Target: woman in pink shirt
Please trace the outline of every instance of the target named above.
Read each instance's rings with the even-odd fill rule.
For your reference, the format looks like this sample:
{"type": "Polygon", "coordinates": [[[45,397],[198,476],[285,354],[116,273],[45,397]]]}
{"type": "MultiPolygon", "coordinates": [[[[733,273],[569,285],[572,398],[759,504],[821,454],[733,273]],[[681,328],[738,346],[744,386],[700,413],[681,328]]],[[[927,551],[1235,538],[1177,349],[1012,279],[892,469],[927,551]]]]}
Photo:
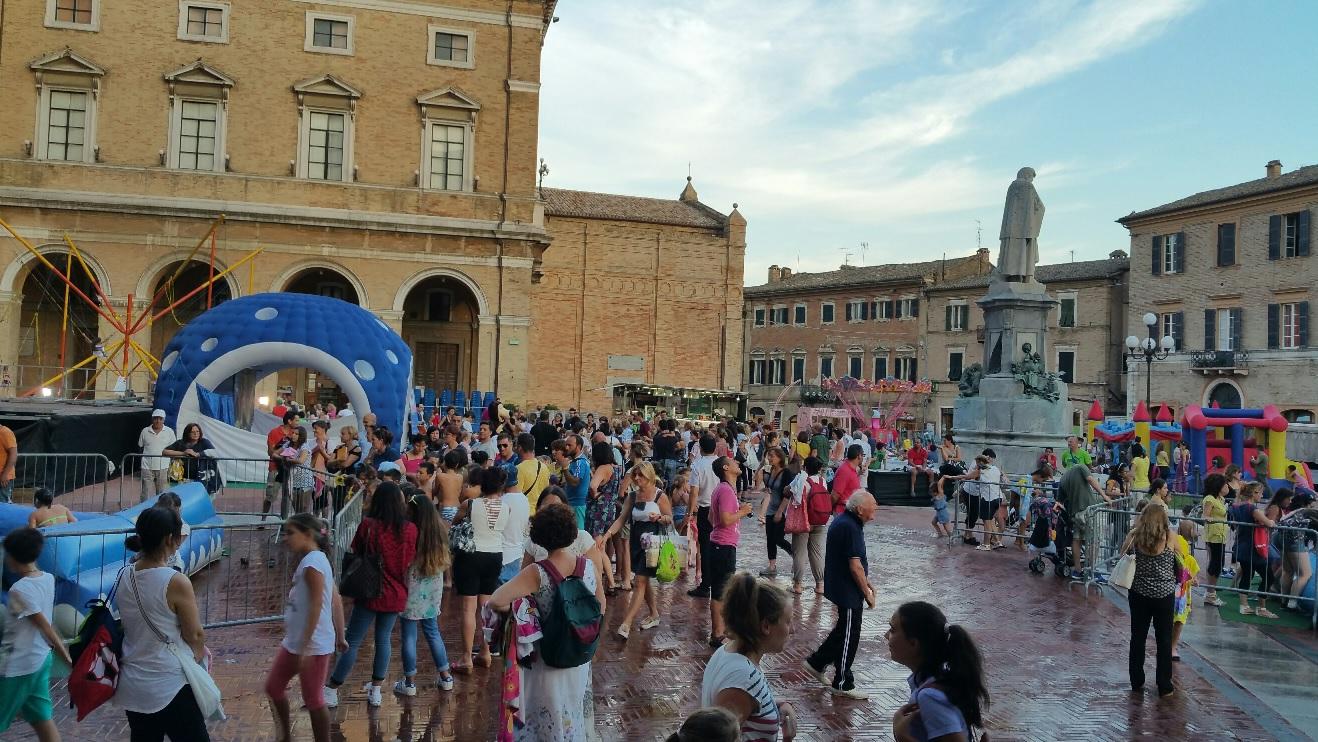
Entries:
{"type": "Polygon", "coordinates": [[[721,455],[711,466],[713,473],[719,482],[712,495],[709,513],[710,543],[708,550],[708,563],[702,566],[711,587],[711,599],[710,604],[711,626],[710,646],[718,648],[725,639],[722,612],[722,599],[724,587],[736,569],[736,549],[739,542],[741,520],[752,512],[752,504],[739,502],[735,487],[741,472],[740,465],[735,459],[721,455]]]}

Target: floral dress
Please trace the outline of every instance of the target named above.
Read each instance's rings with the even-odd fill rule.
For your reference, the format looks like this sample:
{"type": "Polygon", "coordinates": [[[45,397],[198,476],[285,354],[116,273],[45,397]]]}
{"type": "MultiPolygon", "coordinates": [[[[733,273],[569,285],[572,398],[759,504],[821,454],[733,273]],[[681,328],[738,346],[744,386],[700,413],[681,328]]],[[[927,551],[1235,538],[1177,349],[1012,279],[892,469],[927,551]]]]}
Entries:
{"type": "Polygon", "coordinates": [[[610,478],[599,486],[597,497],[588,501],[586,516],[586,528],[593,536],[597,537],[604,534],[617,518],[617,512],[620,486],[622,477],[622,467],[613,464],[610,478]]]}
{"type": "MultiPolygon", "coordinates": [[[[580,742],[598,740],[594,721],[592,675],[590,661],[576,668],[551,668],[538,657],[521,672],[520,705],[524,725],[514,730],[514,739],[518,742],[580,742]]],[[[551,580],[542,567],[536,565],[541,584],[531,596],[540,615],[549,615],[555,598],[555,589],[551,580]]],[[[583,581],[586,587],[594,592],[597,584],[594,566],[588,559],[583,581]]]]}

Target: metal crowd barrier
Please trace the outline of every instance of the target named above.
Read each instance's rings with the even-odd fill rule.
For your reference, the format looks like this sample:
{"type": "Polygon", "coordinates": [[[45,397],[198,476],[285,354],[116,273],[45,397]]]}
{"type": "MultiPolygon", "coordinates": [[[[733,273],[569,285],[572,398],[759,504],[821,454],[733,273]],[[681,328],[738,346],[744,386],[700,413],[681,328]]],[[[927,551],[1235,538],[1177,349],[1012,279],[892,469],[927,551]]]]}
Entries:
{"type": "Polygon", "coordinates": [[[73,510],[104,512],[108,504],[109,488],[108,480],[116,473],[114,464],[104,455],[92,453],[19,453],[15,461],[14,501],[31,504],[35,488],[42,488],[58,498],[58,502],[73,510]]]}
{"type": "Polygon", "coordinates": [[[344,555],[348,550],[364,515],[364,493],[359,492],[354,494],[347,500],[342,508],[335,512],[332,527],[332,565],[335,570],[341,569],[344,555]]]}
{"type": "MultiPolygon", "coordinates": [[[[1099,586],[1107,584],[1107,578],[1121,555],[1121,546],[1139,514],[1136,510],[1097,506],[1084,511],[1091,537],[1086,542],[1085,584],[1099,586]]],[[[1239,587],[1218,585],[1213,588],[1218,592],[1238,593],[1244,599],[1249,597],[1275,599],[1285,601],[1292,599],[1292,595],[1275,592],[1267,592],[1239,587]]],[[[1278,534],[1289,532],[1306,544],[1318,544],[1318,531],[1278,525],[1268,529],[1270,540],[1278,534]]],[[[1235,538],[1236,526],[1261,527],[1254,524],[1228,520],[1227,524],[1231,538],[1235,538]]],[[[1311,628],[1318,630],[1318,599],[1312,605],[1311,628]]],[[[1201,517],[1179,516],[1205,527],[1209,522],[1201,517]]],[[[1224,559],[1230,565],[1233,550],[1227,549],[1224,559]]],[[[1309,580],[1318,580],[1318,574],[1311,574],[1309,580]]],[[[1199,566],[1206,572],[1206,561],[1199,566]]],[[[1271,562],[1266,569],[1271,570],[1271,562]]]]}
{"type": "MultiPolygon", "coordinates": [[[[221,532],[219,548],[190,557],[184,571],[193,571],[191,578],[203,628],[214,628],[282,620],[286,596],[297,561],[274,536],[278,534],[283,521],[274,518],[264,524],[252,523],[206,525],[192,528],[190,538],[204,538],[207,533],[221,532]]],[[[109,529],[75,534],[47,534],[46,549],[55,553],[76,555],[71,563],[61,567],[86,579],[86,571],[100,571],[99,583],[108,589],[126,564],[122,561],[106,561],[107,552],[120,553],[118,546],[133,529],[109,529]]],[[[66,633],[76,627],[61,627],[66,633]]]]}

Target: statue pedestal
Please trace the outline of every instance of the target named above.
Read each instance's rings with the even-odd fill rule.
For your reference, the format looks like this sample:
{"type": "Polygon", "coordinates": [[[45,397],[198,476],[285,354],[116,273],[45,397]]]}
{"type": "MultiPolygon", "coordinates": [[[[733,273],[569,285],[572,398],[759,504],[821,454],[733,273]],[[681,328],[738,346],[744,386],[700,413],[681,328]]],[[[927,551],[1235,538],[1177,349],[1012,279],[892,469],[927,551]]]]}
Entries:
{"type": "Polygon", "coordinates": [[[1022,348],[1027,343],[1044,361],[1045,365],[1051,365],[1046,341],[1048,314],[1059,302],[1047,294],[1043,285],[1036,282],[1007,282],[995,277],[990,284],[988,293],[977,302],[984,312],[985,354],[983,365],[986,375],[1011,374],[1013,364],[1022,361],[1022,348]]]}
{"type": "Polygon", "coordinates": [[[994,375],[981,379],[978,396],[957,398],[954,403],[953,432],[969,467],[983,448],[993,448],[997,456],[997,465],[1005,472],[1011,474],[1027,474],[1033,471],[1045,445],[1060,451],[1065,444],[1065,437],[1073,433],[1071,422],[1072,412],[1065,383],[1057,382],[1059,399],[1055,401],[1025,396],[1023,383],[1009,375],[994,375]]]}

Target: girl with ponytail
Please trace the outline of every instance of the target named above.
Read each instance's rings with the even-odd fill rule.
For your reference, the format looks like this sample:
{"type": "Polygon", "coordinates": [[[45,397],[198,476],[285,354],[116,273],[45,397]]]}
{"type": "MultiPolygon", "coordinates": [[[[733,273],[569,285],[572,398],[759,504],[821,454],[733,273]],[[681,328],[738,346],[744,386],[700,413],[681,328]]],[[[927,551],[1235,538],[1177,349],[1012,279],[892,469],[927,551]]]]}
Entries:
{"type": "Polygon", "coordinates": [[[900,606],[891,618],[886,636],[891,658],[913,671],[907,682],[911,691],[908,703],[897,711],[893,718],[893,735],[898,742],[969,742],[972,738],[972,729],[983,727],[982,710],[989,706],[989,694],[985,686],[982,656],[971,636],[960,625],[949,625],[943,613],[936,607],[926,602],[909,602],[900,606]]]}
{"type": "Polygon", "coordinates": [[[781,652],[790,633],[792,619],[787,593],[772,582],[757,578],[744,570],[729,577],[723,592],[723,618],[729,641],[721,646],[707,662],[702,682],[700,704],[705,707],[717,706],[731,711],[739,722],[742,741],[772,741],[780,738],[789,742],[796,734],[794,711],[790,703],[777,703],[759,664],[765,655],[781,652]]]}
{"type": "Polygon", "coordinates": [[[328,526],[324,521],[306,511],[287,518],[283,528],[283,542],[299,560],[285,606],[285,635],[266,680],[265,691],[270,700],[278,730],[277,739],[291,740],[290,706],[286,694],[287,687],[294,674],[299,677],[304,703],[310,717],[313,737],[316,742],[327,742],[330,738],[330,717],[326,702],[323,683],[334,651],[346,649],[342,604],[334,584],[333,573],[326,552],[330,544],[328,526]]]}

